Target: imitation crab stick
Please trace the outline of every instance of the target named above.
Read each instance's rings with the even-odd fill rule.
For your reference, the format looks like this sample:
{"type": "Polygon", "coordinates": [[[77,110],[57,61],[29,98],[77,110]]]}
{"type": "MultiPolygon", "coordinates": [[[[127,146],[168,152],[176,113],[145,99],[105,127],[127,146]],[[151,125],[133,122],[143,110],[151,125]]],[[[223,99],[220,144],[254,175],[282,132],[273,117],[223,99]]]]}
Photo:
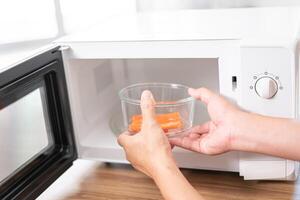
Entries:
{"type": "MultiPolygon", "coordinates": [[[[166,134],[169,130],[170,129],[175,129],[182,128],[183,126],[183,124],[181,120],[180,115],[178,112],[174,112],[172,113],[162,114],[156,115],[155,120],[159,123],[161,127],[164,131],[166,134]]],[[[140,115],[133,115],[131,119],[132,121],[130,125],[129,126],[129,131],[136,133],[140,131],[141,130],[142,120],[142,116],[140,115]]]]}
{"type": "MultiPolygon", "coordinates": [[[[180,114],[177,112],[172,112],[174,113],[160,114],[156,115],[156,117],[155,117],[158,122],[172,121],[176,121],[180,120],[180,114]]],[[[142,122],[142,115],[134,115],[131,117],[131,121],[135,123],[138,122],[142,122]]]]}

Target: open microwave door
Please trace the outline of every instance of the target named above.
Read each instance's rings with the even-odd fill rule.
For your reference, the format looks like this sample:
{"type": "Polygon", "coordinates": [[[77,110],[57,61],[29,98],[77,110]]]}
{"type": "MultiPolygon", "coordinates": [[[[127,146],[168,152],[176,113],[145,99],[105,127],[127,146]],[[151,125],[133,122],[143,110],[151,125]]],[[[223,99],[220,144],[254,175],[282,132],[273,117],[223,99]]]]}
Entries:
{"type": "Polygon", "coordinates": [[[34,199],[41,193],[64,172],[70,167],[77,156],[67,90],[64,70],[61,53],[58,47],[54,47],[35,56],[0,73],[0,199],[4,200],[19,199],[34,199]]]}

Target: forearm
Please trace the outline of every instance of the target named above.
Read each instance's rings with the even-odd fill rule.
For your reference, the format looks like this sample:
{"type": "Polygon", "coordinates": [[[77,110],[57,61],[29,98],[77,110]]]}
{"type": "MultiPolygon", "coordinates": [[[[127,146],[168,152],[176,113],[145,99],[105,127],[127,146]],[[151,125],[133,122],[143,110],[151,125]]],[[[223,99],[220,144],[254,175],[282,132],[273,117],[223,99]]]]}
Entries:
{"type": "Polygon", "coordinates": [[[296,160],[300,160],[300,123],[294,120],[281,118],[268,117],[260,115],[248,113],[241,113],[236,121],[236,128],[233,132],[232,141],[232,150],[237,150],[254,152],[267,154],[282,157],[289,159],[296,160]]]}
{"type": "Polygon", "coordinates": [[[167,166],[161,166],[155,173],[152,177],[159,188],[163,196],[166,200],[199,200],[203,199],[200,195],[190,184],[182,174],[178,168],[175,164],[171,164],[167,166]]]}

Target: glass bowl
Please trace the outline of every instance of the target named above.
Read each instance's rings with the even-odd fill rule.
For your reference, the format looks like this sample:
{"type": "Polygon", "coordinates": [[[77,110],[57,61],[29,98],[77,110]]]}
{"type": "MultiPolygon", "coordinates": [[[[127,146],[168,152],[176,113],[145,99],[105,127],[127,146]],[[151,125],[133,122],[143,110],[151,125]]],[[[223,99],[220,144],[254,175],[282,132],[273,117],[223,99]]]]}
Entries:
{"type": "Polygon", "coordinates": [[[141,95],[144,90],[149,90],[153,95],[156,102],[155,109],[156,115],[156,119],[168,137],[173,137],[181,135],[187,130],[192,127],[194,114],[194,107],[195,101],[193,97],[188,94],[188,87],[183,85],[178,84],[162,83],[140,83],[138,84],[134,84],[122,89],[119,93],[121,101],[123,117],[123,122],[125,127],[128,131],[132,133],[136,133],[140,131],[142,120],[141,114],[140,101],[141,95]]]}

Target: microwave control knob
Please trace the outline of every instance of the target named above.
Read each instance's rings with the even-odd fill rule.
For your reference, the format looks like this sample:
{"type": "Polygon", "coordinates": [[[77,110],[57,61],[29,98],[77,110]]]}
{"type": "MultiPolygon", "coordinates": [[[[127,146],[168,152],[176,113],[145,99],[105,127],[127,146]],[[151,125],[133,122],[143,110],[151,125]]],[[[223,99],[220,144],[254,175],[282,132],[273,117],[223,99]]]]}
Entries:
{"type": "Polygon", "coordinates": [[[270,99],[275,96],[278,90],[278,86],[276,81],[273,78],[269,77],[263,77],[259,79],[258,79],[255,84],[255,90],[258,96],[265,99],[270,99]]]}

